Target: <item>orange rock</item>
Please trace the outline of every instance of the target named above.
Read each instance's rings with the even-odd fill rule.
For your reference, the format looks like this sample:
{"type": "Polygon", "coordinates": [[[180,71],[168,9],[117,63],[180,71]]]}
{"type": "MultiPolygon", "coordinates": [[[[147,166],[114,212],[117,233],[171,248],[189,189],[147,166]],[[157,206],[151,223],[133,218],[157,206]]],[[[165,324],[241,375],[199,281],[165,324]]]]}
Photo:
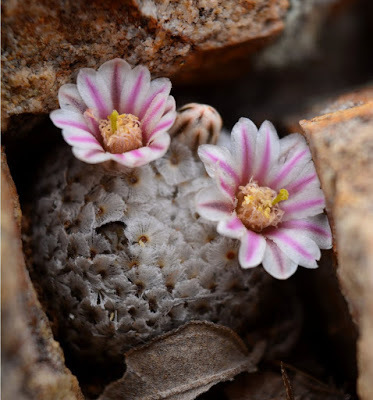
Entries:
{"type": "Polygon", "coordinates": [[[57,107],[57,90],[63,84],[73,81],[78,70],[83,67],[97,68],[104,62],[117,57],[125,58],[131,65],[146,64],[154,75],[174,76],[176,81],[184,83],[232,75],[234,70],[246,68],[250,55],[282,32],[289,0],[246,0],[238,2],[234,0],[205,2],[198,3],[188,0],[175,2],[130,0],[126,1],[83,1],[41,0],[36,2],[31,0],[5,1],[2,14],[3,50],[3,122],[11,115],[25,113],[46,113],[57,107]]]}
{"type": "Polygon", "coordinates": [[[331,112],[309,120],[301,120],[300,124],[309,142],[315,163],[326,198],[328,215],[332,219],[338,265],[337,273],[343,293],[349,305],[351,314],[359,328],[358,353],[358,392],[362,400],[371,400],[373,396],[373,236],[373,89],[368,89],[363,91],[341,97],[328,108],[331,112]]]}
{"type": "Polygon", "coordinates": [[[18,202],[18,197],[5,160],[2,153],[1,172],[1,204],[2,212],[1,229],[2,233],[1,254],[2,260],[1,283],[2,345],[2,393],[6,399],[25,400],[29,399],[52,400],[84,400],[77,380],[65,366],[63,353],[59,345],[53,338],[48,320],[40,305],[25,266],[20,235],[20,227],[21,213],[18,202]]]}

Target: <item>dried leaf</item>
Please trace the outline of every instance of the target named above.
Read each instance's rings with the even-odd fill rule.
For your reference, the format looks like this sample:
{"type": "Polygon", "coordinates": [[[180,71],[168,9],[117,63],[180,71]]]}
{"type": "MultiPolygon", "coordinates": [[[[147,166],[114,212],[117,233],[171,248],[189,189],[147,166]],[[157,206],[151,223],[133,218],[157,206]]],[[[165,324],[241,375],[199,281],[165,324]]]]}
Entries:
{"type": "Polygon", "coordinates": [[[294,395],[292,386],[290,380],[288,376],[284,365],[282,361],[281,364],[281,371],[282,377],[284,384],[286,392],[286,400],[294,400],[294,395]]]}
{"type": "MultiPolygon", "coordinates": [[[[193,321],[169,333],[157,338],[147,345],[134,349],[126,353],[126,361],[127,369],[123,378],[109,385],[101,396],[99,400],[155,400],[159,399],[178,400],[192,400],[215,384],[231,379],[237,374],[244,371],[255,372],[255,364],[244,343],[233,331],[228,328],[207,322],[193,321]]],[[[256,361],[257,355],[253,357],[256,361]]]]}
{"type": "Polygon", "coordinates": [[[293,368],[287,364],[283,364],[282,370],[282,374],[271,370],[263,371],[252,374],[243,374],[225,387],[224,391],[227,399],[232,400],[300,400],[347,400],[351,397],[334,387],[321,382],[307,374],[293,368]],[[286,383],[284,389],[284,380],[286,383]],[[285,366],[287,370],[285,373],[285,366]]]}

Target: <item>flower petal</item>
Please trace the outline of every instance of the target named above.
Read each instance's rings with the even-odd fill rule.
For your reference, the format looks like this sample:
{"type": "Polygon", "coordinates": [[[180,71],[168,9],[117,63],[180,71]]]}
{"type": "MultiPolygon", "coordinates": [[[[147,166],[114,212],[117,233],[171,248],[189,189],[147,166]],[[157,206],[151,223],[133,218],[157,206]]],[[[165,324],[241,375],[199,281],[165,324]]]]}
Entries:
{"type": "Polygon", "coordinates": [[[279,248],[275,243],[270,240],[267,240],[267,244],[264,256],[262,263],[264,269],[272,276],[278,279],[287,279],[296,272],[298,265],[297,263],[293,261],[282,251],[279,248]]]}
{"type": "Polygon", "coordinates": [[[291,197],[299,192],[303,191],[308,189],[309,185],[315,185],[320,186],[317,174],[314,165],[311,160],[304,168],[297,178],[294,177],[294,180],[285,185],[291,197]]]}
{"type": "Polygon", "coordinates": [[[84,68],[79,71],[77,78],[77,84],[78,90],[87,107],[95,111],[98,118],[103,119],[107,118],[113,110],[110,90],[106,83],[98,74],[94,69],[88,68],[84,68]]]}
{"type": "Polygon", "coordinates": [[[65,140],[69,145],[85,149],[91,149],[102,150],[101,144],[97,141],[95,137],[90,131],[82,114],[77,113],[69,110],[63,109],[59,109],[51,112],[50,117],[54,124],[58,127],[62,128],[62,133],[65,140]]]}
{"type": "Polygon", "coordinates": [[[235,212],[233,212],[233,214],[226,219],[220,221],[217,227],[217,230],[219,234],[233,238],[238,239],[244,235],[247,230],[247,228],[243,225],[242,221],[238,218],[235,212]]]}
{"type": "Polygon", "coordinates": [[[164,112],[166,106],[167,100],[163,93],[159,93],[154,99],[150,105],[141,122],[141,126],[143,133],[144,143],[148,143],[151,139],[151,134],[157,124],[160,120],[164,112]]]}
{"type": "Polygon", "coordinates": [[[105,84],[107,88],[110,92],[110,98],[107,98],[107,103],[108,107],[111,111],[116,110],[120,113],[122,113],[120,106],[121,96],[125,81],[127,77],[131,70],[131,66],[125,61],[121,59],[116,58],[101,65],[97,72],[99,79],[105,84]]]}
{"type": "Polygon", "coordinates": [[[305,235],[303,235],[298,232],[296,235],[290,230],[280,227],[266,232],[266,236],[270,239],[292,260],[299,265],[308,268],[317,268],[316,260],[319,260],[321,255],[320,250],[316,243],[311,239],[305,235]]]}
{"type": "Polygon", "coordinates": [[[76,84],[64,84],[59,90],[58,94],[58,98],[61,109],[70,111],[78,113],[84,113],[87,107],[80,95],[76,84]]]}
{"type": "Polygon", "coordinates": [[[216,146],[216,145],[205,144],[198,147],[198,154],[200,158],[204,164],[206,171],[210,177],[215,178],[217,175],[229,177],[235,184],[237,188],[240,183],[240,178],[237,172],[233,166],[234,165],[232,157],[230,151],[225,147],[216,146]]]}
{"type": "Polygon", "coordinates": [[[240,118],[240,120],[234,125],[231,136],[231,145],[232,155],[236,168],[239,173],[240,180],[239,184],[247,185],[253,172],[257,135],[258,131],[254,123],[250,120],[246,118],[240,118]]]}
{"type": "Polygon", "coordinates": [[[110,158],[115,161],[127,167],[132,168],[139,167],[148,163],[163,156],[167,151],[169,147],[170,143],[170,137],[168,133],[164,132],[161,134],[157,135],[155,139],[147,146],[120,154],[110,154],[110,158]]]}
{"type": "Polygon", "coordinates": [[[167,100],[166,105],[163,116],[161,118],[152,131],[149,136],[149,140],[153,140],[155,136],[162,132],[168,131],[171,127],[175,121],[176,117],[176,104],[174,99],[173,96],[169,96],[167,100]]]}
{"type": "Polygon", "coordinates": [[[75,157],[84,162],[92,164],[100,163],[108,160],[111,158],[111,154],[103,151],[104,150],[93,150],[81,149],[74,147],[73,146],[72,151],[75,157]]]}
{"type": "Polygon", "coordinates": [[[211,221],[219,221],[226,218],[230,216],[234,209],[233,203],[228,200],[216,187],[210,187],[200,191],[196,197],[196,208],[198,213],[204,218],[211,221]]]}
{"type": "Polygon", "coordinates": [[[269,121],[265,121],[261,126],[258,133],[256,143],[255,158],[254,177],[255,181],[257,181],[259,185],[263,185],[267,184],[268,176],[272,166],[277,164],[280,148],[280,141],[277,133],[273,125],[269,121]]]}
{"type": "Polygon", "coordinates": [[[275,165],[271,172],[271,177],[268,183],[268,185],[276,191],[286,186],[287,183],[291,182],[296,178],[300,176],[307,163],[311,160],[311,154],[308,146],[304,138],[299,134],[292,134],[280,140],[281,155],[280,153],[280,165],[275,165]]]}
{"type": "MultiPolygon", "coordinates": [[[[171,81],[167,78],[158,78],[150,82],[150,87],[148,92],[142,100],[142,103],[139,110],[137,114],[140,120],[142,120],[144,116],[154,99],[157,95],[162,94],[167,98],[171,90],[171,81]]],[[[167,106],[165,112],[167,112],[167,106]]]]}
{"type": "Polygon", "coordinates": [[[239,262],[242,268],[250,268],[258,266],[262,262],[264,255],[266,247],[266,242],[265,238],[261,235],[256,233],[249,230],[246,230],[245,234],[241,238],[241,243],[239,251],[239,262]]]}
{"type": "Polygon", "coordinates": [[[141,107],[144,98],[147,94],[149,90],[151,78],[149,70],[144,66],[140,65],[137,66],[127,73],[124,84],[123,90],[121,96],[120,107],[121,113],[130,113],[138,116],[139,108],[141,107]]]}
{"type": "Polygon", "coordinates": [[[282,221],[286,221],[294,219],[301,219],[313,216],[322,213],[325,206],[325,199],[322,191],[318,185],[318,182],[316,182],[311,185],[309,185],[303,190],[294,195],[290,195],[288,200],[284,201],[280,203],[280,207],[285,213],[282,221]]]}
{"type": "Polygon", "coordinates": [[[322,249],[330,249],[332,246],[332,237],[329,223],[327,218],[325,214],[321,214],[316,216],[305,219],[300,219],[287,221],[281,224],[281,228],[284,228],[292,231],[295,237],[300,233],[305,235],[311,239],[322,249]]]}

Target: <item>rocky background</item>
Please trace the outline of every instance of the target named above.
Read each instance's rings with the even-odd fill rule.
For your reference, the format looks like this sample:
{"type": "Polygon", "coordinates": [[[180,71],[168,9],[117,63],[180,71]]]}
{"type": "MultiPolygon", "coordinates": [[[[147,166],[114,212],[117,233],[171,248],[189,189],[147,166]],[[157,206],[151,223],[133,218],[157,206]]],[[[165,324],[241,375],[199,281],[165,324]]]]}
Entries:
{"type": "MultiPolygon", "coordinates": [[[[211,104],[219,110],[228,129],[243,115],[260,124],[266,118],[275,123],[282,135],[296,130],[303,132],[309,142],[327,201],[327,209],[334,233],[334,251],[325,253],[317,271],[299,271],[289,282],[296,292],[303,309],[303,327],[296,346],[280,359],[263,360],[258,366],[259,371],[253,374],[253,365],[257,365],[257,355],[250,353],[250,367],[243,368],[242,358],[248,352],[230,335],[218,331],[219,340],[228,340],[232,348],[241,349],[232,354],[230,373],[217,362],[212,381],[211,372],[202,370],[200,388],[210,389],[203,398],[226,399],[354,399],[371,400],[373,396],[373,213],[371,203],[373,196],[373,6],[369,0],[289,0],[195,1],[109,0],[105,1],[61,0],[6,0],[2,4],[2,141],[7,159],[2,160],[2,314],[3,377],[2,384],[4,399],[79,399],[97,397],[103,386],[95,387],[101,371],[85,373],[70,362],[53,335],[26,270],[29,254],[22,252],[20,223],[22,211],[26,209],[39,163],[45,153],[62,144],[59,131],[48,121],[48,112],[57,107],[57,90],[63,83],[73,82],[80,67],[95,67],[114,57],[123,57],[132,64],[145,63],[155,76],[170,76],[174,84],[173,92],[179,106],[191,101],[211,104]],[[242,374],[231,383],[214,384],[229,379],[246,368],[251,373],[242,374]]],[[[114,386],[108,386],[101,398],[144,398],[147,389],[137,395],[122,389],[120,381],[114,386]]],[[[175,392],[167,398],[193,398],[205,390],[180,389],[175,378],[175,392]]],[[[138,351],[127,360],[129,371],[135,370],[144,353],[138,351]]],[[[177,332],[160,342],[153,343],[147,351],[154,351],[168,340],[177,341],[182,333],[177,332]]],[[[166,387],[153,387],[154,398],[160,398],[166,387]]],[[[193,338],[200,337],[200,328],[191,327],[193,338]]],[[[257,343],[260,338],[244,338],[247,343],[257,343]]],[[[200,359],[192,358],[183,364],[201,363],[200,359]]],[[[130,373],[121,381],[128,387],[130,373]]],[[[194,369],[183,371],[185,378],[194,369]]]]}

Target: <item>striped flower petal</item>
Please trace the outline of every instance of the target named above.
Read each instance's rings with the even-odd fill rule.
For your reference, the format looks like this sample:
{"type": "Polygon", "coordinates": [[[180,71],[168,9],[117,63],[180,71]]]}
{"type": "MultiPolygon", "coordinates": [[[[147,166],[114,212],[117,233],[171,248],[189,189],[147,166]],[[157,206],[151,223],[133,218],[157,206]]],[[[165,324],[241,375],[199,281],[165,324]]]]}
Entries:
{"type": "Polygon", "coordinates": [[[151,141],[159,134],[163,132],[168,131],[174,123],[176,118],[176,104],[174,99],[173,96],[168,96],[163,116],[162,116],[158,122],[154,127],[149,135],[149,136],[148,140],[151,141]]]}
{"type": "Polygon", "coordinates": [[[77,113],[84,113],[87,107],[80,95],[76,85],[74,84],[64,84],[59,90],[58,94],[58,98],[61,109],[71,111],[77,113]]]}
{"type": "Polygon", "coordinates": [[[234,182],[237,188],[240,183],[240,177],[234,165],[233,159],[230,152],[226,147],[222,147],[208,144],[205,144],[198,147],[198,154],[200,158],[204,164],[206,171],[210,177],[215,178],[219,175],[220,176],[225,176],[234,182]]]}
{"type": "Polygon", "coordinates": [[[110,94],[110,96],[106,99],[108,108],[111,110],[116,110],[120,113],[124,113],[124,111],[121,107],[121,98],[125,81],[127,77],[131,70],[131,66],[125,61],[121,59],[117,58],[104,63],[100,67],[97,72],[98,77],[101,81],[107,88],[110,94]]]}
{"type": "Polygon", "coordinates": [[[90,164],[94,164],[99,163],[110,160],[111,156],[111,154],[103,151],[104,150],[97,150],[83,149],[75,147],[73,147],[72,150],[74,156],[80,160],[90,164]]]}
{"type": "Polygon", "coordinates": [[[218,223],[217,230],[219,234],[229,237],[238,239],[242,237],[248,229],[243,225],[242,221],[238,218],[235,212],[233,212],[228,218],[223,220],[218,223]]]}
{"type": "Polygon", "coordinates": [[[135,114],[133,115],[138,115],[138,111],[142,104],[144,98],[148,92],[150,87],[150,82],[151,78],[149,70],[146,67],[139,65],[127,73],[121,97],[120,108],[121,112],[135,114]]]}
{"type": "Polygon", "coordinates": [[[77,78],[77,88],[88,109],[95,110],[98,118],[102,119],[106,119],[110,115],[113,110],[111,106],[111,93],[104,80],[100,79],[97,73],[94,69],[88,68],[84,68],[79,71],[77,78]]]}
{"type": "Polygon", "coordinates": [[[266,242],[265,238],[261,235],[256,233],[249,230],[246,231],[242,238],[240,239],[241,241],[239,252],[239,261],[242,268],[250,268],[258,266],[262,262],[264,255],[266,247],[266,242]]]}
{"type": "Polygon", "coordinates": [[[267,240],[267,244],[264,256],[262,263],[264,269],[272,276],[278,279],[284,280],[288,278],[296,272],[298,264],[289,258],[275,243],[270,240],[267,240]]]}
{"type": "Polygon", "coordinates": [[[150,162],[163,156],[167,151],[169,147],[170,143],[170,137],[168,133],[164,132],[161,134],[156,136],[156,138],[148,145],[135,150],[129,151],[125,153],[120,154],[116,154],[106,153],[110,154],[110,158],[118,163],[130,168],[140,167],[150,162]]]}
{"type": "Polygon", "coordinates": [[[306,165],[311,159],[311,154],[304,138],[299,134],[292,134],[280,141],[280,143],[286,138],[286,143],[291,145],[284,154],[284,146],[281,146],[282,152],[280,155],[281,165],[276,164],[272,169],[270,179],[266,183],[267,185],[276,191],[286,186],[290,182],[299,177],[306,165]]]}
{"type": "Polygon", "coordinates": [[[210,187],[200,191],[196,197],[196,208],[198,213],[204,218],[213,221],[218,221],[230,217],[234,209],[234,204],[227,199],[216,187],[210,187]]]}
{"type": "Polygon", "coordinates": [[[321,255],[320,249],[314,241],[305,235],[298,232],[296,236],[292,230],[281,228],[273,229],[266,233],[266,236],[270,239],[292,260],[299,265],[308,268],[317,268],[316,260],[319,260],[321,255]]]}
{"type": "Polygon", "coordinates": [[[240,180],[239,184],[244,185],[249,181],[253,171],[256,148],[257,129],[254,123],[250,120],[246,118],[240,118],[233,128],[231,136],[231,150],[235,165],[239,175],[240,180]]]}
{"type": "Polygon", "coordinates": [[[305,235],[311,239],[322,249],[330,249],[332,246],[332,237],[329,223],[327,218],[325,214],[321,214],[316,216],[305,219],[292,220],[282,223],[280,227],[292,231],[295,237],[300,233],[305,235]]]}
{"type": "Polygon", "coordinates": [[[141,121],[141,126],[143,133],[143,139],[146,144],[151,140],[151,135],[156,126],[164,113],[167,103],[167,96],[166,98],[162,92],[154,98],[143,118],[141,121]]]}
{"type": "MultiPolygon", "coordinates": [[[[158,78],[151,81],[149,91],[143,99],[141,105],[139,105],[139,110],[136,110],[136,115],[138,115],[139,119],[142,120],[144,116],[154,99],[157,95],[162,94],[167,98],[171,90],[171,83],[169,79],[165,78],[158,78]]],[[[167,113],[167,106],[165,111],[167,113]]]]}
{"type": "Polygon", "coordinates": [[[310,185],[305,189],[292,196],[291,194],[288,199],[280,204],[280,207],[285,213],[283,217],[283,221],[288,221],[294,219],[301,219],[312,216],[322,213],[325,206],[325,199],[322,191],[319,187],[317,183],[310,185]]]}
{"type": "Polygon", "coordinates": [[[256,143],[255,158],[254,173],[253,175],[256,182],[260,185],[265,184],[272,166],[276,164],[278,160],[280,148],[278,135],[273,125],[269,121],[265,121],[261,126],[258,133],[256,143]]]}

